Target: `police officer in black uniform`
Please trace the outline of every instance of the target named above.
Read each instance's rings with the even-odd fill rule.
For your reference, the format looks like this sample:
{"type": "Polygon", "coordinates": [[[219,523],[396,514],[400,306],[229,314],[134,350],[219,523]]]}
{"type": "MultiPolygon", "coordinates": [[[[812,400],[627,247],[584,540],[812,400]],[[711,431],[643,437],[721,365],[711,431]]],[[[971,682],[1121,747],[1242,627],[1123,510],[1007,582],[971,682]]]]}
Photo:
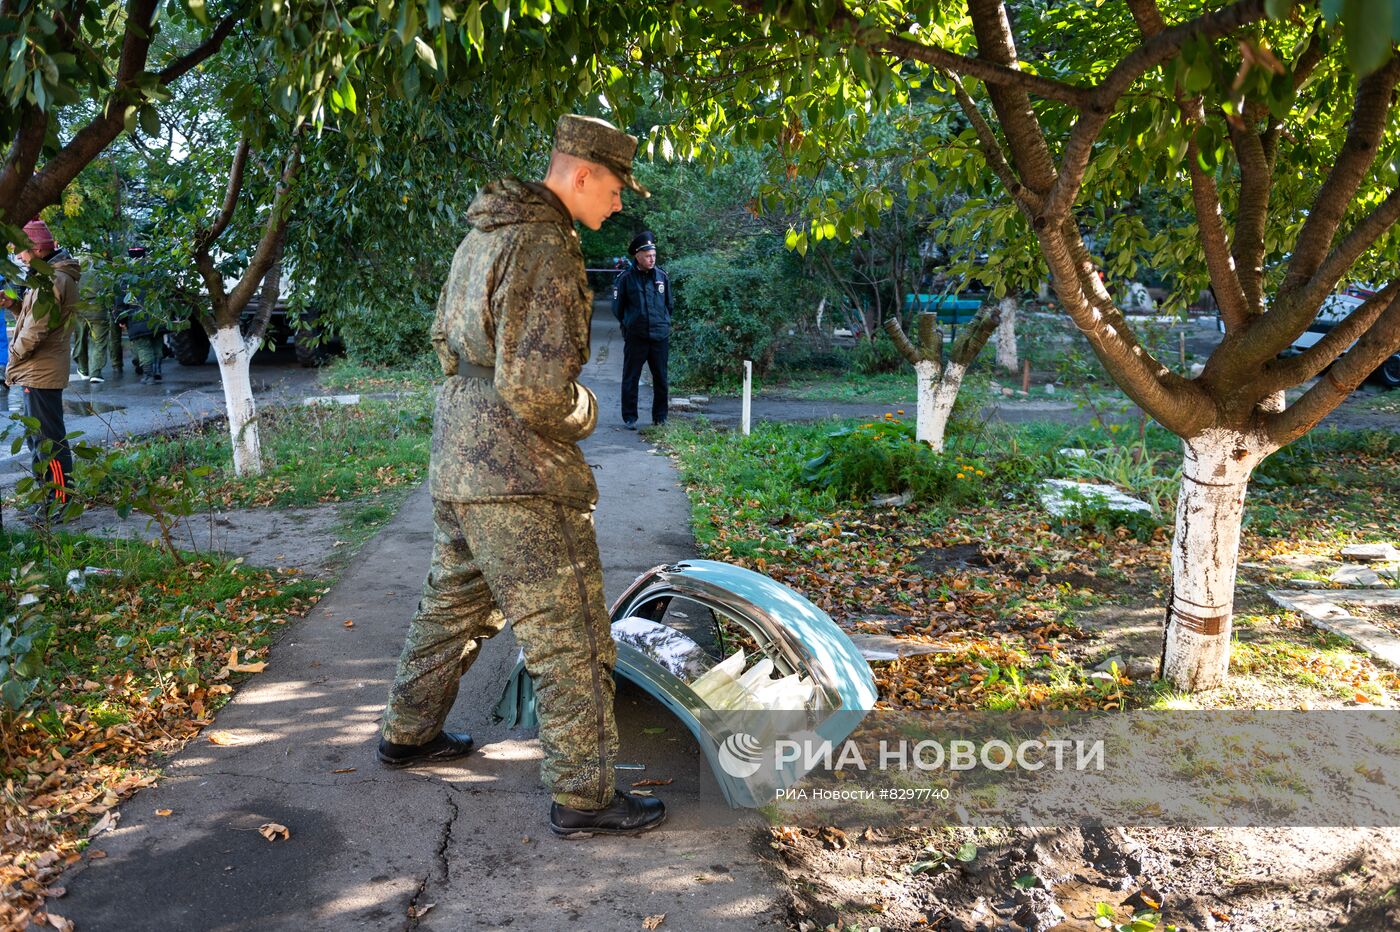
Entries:
{"type": "Polygon", "coordinates": [[[666,273],[656,265],[655,235],[650,231],[643,231],[634,238],[629,246],[632,263],[614,280],[614,312],[621,325],[624,338],[624,356],[621,401],[621,410],[624,427],[629,430],[637,430],[638,385],[643,365],[649,368],[653,384],[652,424],[664,424],[668,414],[668,378],[667,373],[672,305],[671,283],[666,273]]]}

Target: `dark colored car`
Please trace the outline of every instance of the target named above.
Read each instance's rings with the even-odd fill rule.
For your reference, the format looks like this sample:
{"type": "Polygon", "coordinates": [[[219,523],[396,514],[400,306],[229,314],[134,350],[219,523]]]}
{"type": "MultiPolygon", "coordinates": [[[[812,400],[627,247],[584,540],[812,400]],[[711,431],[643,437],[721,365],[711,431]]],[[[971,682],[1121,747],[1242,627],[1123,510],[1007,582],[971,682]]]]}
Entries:
{"type": "MultiPolygon", "coordinates": [[[[295,325],[286,302],[279,301],[271,313],[259,353],[276,352],[291,348],[302,367],[320,366],[334,356],[344,354],[344,345],[338,338],[327,333],[314,311],[303,311],[295,325]]],[[[189,326],[166,333],[165,341],[175,359],[184,366],[202,365],[209,360],[210,339],[198,322],[191,320],[189,326]]],[[[253,297],[240,315],[240,325],[246,332],[256,318],[259,306],[259,297],[253,297]]]]}

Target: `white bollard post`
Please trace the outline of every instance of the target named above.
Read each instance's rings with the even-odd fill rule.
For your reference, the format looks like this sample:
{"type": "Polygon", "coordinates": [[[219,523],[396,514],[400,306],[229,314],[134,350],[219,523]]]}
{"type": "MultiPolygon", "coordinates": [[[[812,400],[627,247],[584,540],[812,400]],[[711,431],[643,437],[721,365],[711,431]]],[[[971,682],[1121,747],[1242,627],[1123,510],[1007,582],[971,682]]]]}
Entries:
{"type": "Polygon", "coordinates": [[[743,398],[742,403],[742,432],[746,437],[751,433],[751,394],[752,364],[751,360],[744,360],[743,398]]]}

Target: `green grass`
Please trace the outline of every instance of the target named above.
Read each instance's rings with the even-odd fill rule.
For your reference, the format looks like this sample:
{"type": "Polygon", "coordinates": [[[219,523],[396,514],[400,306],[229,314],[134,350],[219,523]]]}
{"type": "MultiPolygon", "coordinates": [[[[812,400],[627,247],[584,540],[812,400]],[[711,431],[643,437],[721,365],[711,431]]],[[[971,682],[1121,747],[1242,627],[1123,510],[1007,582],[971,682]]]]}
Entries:
{"type": "Polygon", "coordinates": [[[174,436],[141,441],[117,447],[124,454],[104,482],[92,491],[97,503],[112,503],[120,489],[203,465],[213,470],[191,490],[201,505],[295,507],[333,501],[347,501],[419,481],[426,472],[431,436],[431,399],[423,392],[388,400],[365,400],[356,406],[264,407],[259,414],[264,471],[258,476],[240,477],[233,475],[230,440],[223,421],[174,436]]]}
{"type": "Polygon", "coordinates": [[[319,371],[318,384],[329,393],[381,393],[411,391],[429,391],[442,381],[443,375],[436,356],[426,354],[410,364],[392,367],[370,365],[339,357],[319,371]]]}
{"type": "Polygon", "coordinates": [[[1246,505],[1245,526],[1265,540],[1308,540],[1347,543],[1354,539],[1394,539],[1400,535],[1400,513],[1393,505],[1400,497],[1400,433],[1384,431],[1317,430],[1270,457],[1255,471],[1246,505]]]}
{"type": "Polygon", "coordinates": [[[1386,391],[1382,391],[1371,395],[1360,402],[1360,407],[1369,411],[1392,414],[1400,414],[1400,390],[1393,389],[1386,391]]]}
{"type": "Polygon", "coordinates": [[[908,405],[911,413],[916,400],[916,382],[912,367],[903,371],[870,375],[852,371],[835,375],[828,374],[780,376],[768,380],[760,388],[765,392],[805,400],[819,400],[849,403],[867,403],[885,405],[908,405]]]}
{"type": "Polygon", "coordinates": [[[267,646],[288,618],[301,613],[324,591],[325,582],[243,566],[242,560],[174,559],[164,552],[139,542],[58,533],[48,545],[30,533],[0,533],[0,590],[8,590],[13,573],[32,563],[48,588],[41,590],[42,622],[49,632],[36,694],[45,700],[37,716],[41,727],[53,726],[55,702],[75,703],[92,711],[99,726],[125,721],[132,717],[131,697],[180,684],[207,682],[225,663],[230,648],[245,653],[267,646]],[[66,582],[70,570],[99,566],[113,575],[89,575],[81,591],[73,591],[66,582]],[[74,688],[79,683],[98,683],[104,688],[74,688]]]}

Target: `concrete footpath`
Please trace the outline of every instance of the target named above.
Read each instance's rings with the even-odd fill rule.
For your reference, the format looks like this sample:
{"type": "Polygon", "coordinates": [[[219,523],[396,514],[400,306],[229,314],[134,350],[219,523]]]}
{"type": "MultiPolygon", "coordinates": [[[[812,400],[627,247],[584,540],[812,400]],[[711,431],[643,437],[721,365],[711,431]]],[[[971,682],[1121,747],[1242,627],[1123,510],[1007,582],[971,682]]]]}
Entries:
{"type": "MultiPolygon", "coordinates": [[[[667,915],[661,929],[701,930],[781,928],[782,896],[756,855],[757,815],[729,810],[689,733],[644,693],[623,687],[617,702],[623,760],[646,768],[618,772],[620,784],[645,778],[675,781],[654,790],[671,812],[666,825],[642,838],[558,840],[546,828],[547,796],[538,784],[539,745],[532,732],[505,729],[491,722],[491,710],[518,652],[510,632],[489,641],[467,678],[447,726],[474,734],[479,750],[456,765],[412,771],[388,771],[374,760],[379,713],[428,562],[431,543],[430,499],[421,489],[355,559],[326,598],[272,650],[267,670],[248,681],[211,727],[170,762],[160,784],[123,804],[119,825],[91,842],[107,856],[87,859],[62,878],[68,893],[49,907],[86,930],[542,929],[637,930],[648,916],[667,915]],[[288,827],[290,840],[267,841],[257,829],[270,821],[288,827]],[[212,744],[214,731],[236,743],[212,744]]],[[[645,568],[692,554],[688,502],[669,463],[635,433],[621,431],[617,414],[621,347],[614,323],[594,329],[594,357],[584,376],[602,404],[601,426],[583,447],[601,488],[598,524],[609,601],[645,568]]]]}

